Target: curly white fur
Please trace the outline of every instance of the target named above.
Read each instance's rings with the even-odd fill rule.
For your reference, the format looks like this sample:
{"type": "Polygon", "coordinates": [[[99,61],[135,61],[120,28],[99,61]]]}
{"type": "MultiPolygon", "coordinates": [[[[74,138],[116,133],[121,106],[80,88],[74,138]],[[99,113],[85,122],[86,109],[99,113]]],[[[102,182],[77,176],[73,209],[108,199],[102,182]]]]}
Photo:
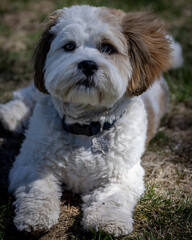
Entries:
{"type": "Polygon", "coordinates": [[[0,104],[0,119],[1,123],[6,130],[12,132],[18,133],[22,133],[24,128],[28,128],[27,127],[29,123],[29,119],[32,113],[34,106],[36,103],[39,96],[38,90],[35,88],[34,84],[31,84],[31,85],[13,92],[13,99],[7,103],[5,104],[0,104]]]}
{"type": "Polygon", "coordinates": [[[26,139],[10,173],[10,191],[15,192],[16,199],[16,217],[14,221],[19,230],[31,231],[35,231],[43,229],[48,229],[55,223],[59,216],[59,209],[58,211],[60,192],[59,183],[65,182],[68,190],[72,190],[77,193],[84,193],[84,203],[83,208],[84,212],[83,223],[84,228],[88,230],[91,227],[97,230],[101,228],[116,235],[125,234],[131,231],[133,221],[131,215],[138,198],[144,191],[144,184],[143,179],[144,171],[140,164],[140,158],[144,151],[147,122],[145,109],[141,99],[136,98],[127,103],[127,109],[123,116],[110,130],[95,136],[87,138],[82,136],[76,136],[64,133],[59,116],[52,104],[50,97],[43,97],[36,107],[30,122],[29,128],[26,133],[26,139]],[[95,138],[99,139],[101,135],[108,140],[109,148],[108,153],[97,152],[93,153],[91,149],[92,139],[95,138]],[[43,217],[42,212],[46,215],[43,217]],[[135,123],[134,119],[138,119],[135,123]],[[124,211],[124,215],[120,214],[124,211]]]}

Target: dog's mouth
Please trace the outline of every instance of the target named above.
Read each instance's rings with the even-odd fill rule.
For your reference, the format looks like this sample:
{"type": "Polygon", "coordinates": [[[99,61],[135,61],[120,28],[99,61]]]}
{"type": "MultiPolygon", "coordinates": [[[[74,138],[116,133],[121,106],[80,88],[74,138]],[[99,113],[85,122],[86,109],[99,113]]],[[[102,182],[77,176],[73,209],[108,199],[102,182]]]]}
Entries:
{"type": "Polygon", "coordinates": [[[95,83],[93,77],[86,77],[88,78],[83,78],[79,80],[76,84],[78,86],[84,86],[86,88],[95,88],[95,83]]]}

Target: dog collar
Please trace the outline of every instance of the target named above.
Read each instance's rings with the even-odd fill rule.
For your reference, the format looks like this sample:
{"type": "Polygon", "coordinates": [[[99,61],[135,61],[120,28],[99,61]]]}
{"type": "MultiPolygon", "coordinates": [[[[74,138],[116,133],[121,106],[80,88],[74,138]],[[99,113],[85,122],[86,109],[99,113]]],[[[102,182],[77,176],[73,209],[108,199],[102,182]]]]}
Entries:
{"type": "Polygon", "coordinates": [[[102,128],[100,122],[92,122],[89,124],[84,124],[82,125],[78,123],[72,124],[67,124],[65,121],[65,115],[63,118],[63,129],[67,132],[77,135],[93,136],[97,134],[98,133],[103,130],[107,130],[111,128],[116,121],[116,118],[112,123],[106,122],[104,123],[102,128]]]}

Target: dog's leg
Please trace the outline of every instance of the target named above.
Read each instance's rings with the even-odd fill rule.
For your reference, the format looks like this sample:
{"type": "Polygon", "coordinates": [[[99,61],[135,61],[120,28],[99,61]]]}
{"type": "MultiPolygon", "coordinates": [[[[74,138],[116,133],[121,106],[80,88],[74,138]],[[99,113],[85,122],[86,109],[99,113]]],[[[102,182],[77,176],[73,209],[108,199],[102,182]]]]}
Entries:
{"type": "Polygon", "coordinates": [[[135,166],[128,172],[128,176],[119,182],[110,183],[105,186],[95,190],[89,194],[83,196],[84,205],[83,206],[83,225],[84,229],[88,231],[92,229],[97,231],[100,229],[108,233],[113,234],[117,237],[121,235],[126,235],[132,231],[133,229],[132,225],[133,223],[132,213],[139,197],[144,191],[144,186],[143,177],[144,171],[141,166],[137,164],[137,166],[135,166]]]}
{"type": "Polygon", "coordinates": [[[59,215],[60,211],[60,203],[61,191],[60,186],[58,182],[52,175],[48,174],[44,177],[38,178],[34,172],[34,170],[27,166],[23,167],[19,169],[13,168],[10,175],[10,189],[14,194],[16,199],[14,203],[15,209],[15,214],[14,223],[16,227],[19,231],[24,231],[28,232],[37,233],[45,232],[58,222],[59,215]]]}
{"type": "Polygon", "coordinates": [[[29,119],[31,115],[39,95],[38,91],[32,83],[31,85],[13,92],[13,99],[5,104],[0,104],[0,123],[4,129],[5,130],[10,132],[21,133],[24,127],[25,129],[28,125],[29,119]]]}

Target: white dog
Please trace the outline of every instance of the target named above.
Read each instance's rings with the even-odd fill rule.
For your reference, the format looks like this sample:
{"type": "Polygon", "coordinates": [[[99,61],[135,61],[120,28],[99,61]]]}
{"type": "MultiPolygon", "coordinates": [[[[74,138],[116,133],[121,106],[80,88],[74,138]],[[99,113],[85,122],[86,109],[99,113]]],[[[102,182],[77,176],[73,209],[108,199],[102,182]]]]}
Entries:
{"type": "MultiPolygon", "coordinates": [[[[177,67],[182,63],[181,48],[167,34],[162,23],[149,13],[140,12],[127,14],[120,10],[110,9],[102,7],[78,6],[73,6],[56,11],[50,18],[35,51],[35,85],[42,92],[36,105],[26,133],[26,138],[10,172],[10,185],[9,189],[15,196],[15,214],[14,223],[19,231],[36,232],[46,231],[58,222],[60,210],[61,184],[65,183],[66,189],[82,195],[83,203],[83,214],[82,225],[85,230],[94,229],[101,229],[116,236],[125,235],[131,232],[133,223],[132,214],[138,199],[144,191],[144,170],[141,164],[141,157],[145,149],[145,145],[154,135],[159,125],[160,120],[167,110],[168,102],[168,87],[161,73],[172,67],[177,67]]],[[[0,107],[0,119],[5,128],[14,131],[21,131],[23,125],[27,125],[28,119],[36,100],[36,91],[33,85],[25,89],[16,92],[14,100],[0,107]]]]}

